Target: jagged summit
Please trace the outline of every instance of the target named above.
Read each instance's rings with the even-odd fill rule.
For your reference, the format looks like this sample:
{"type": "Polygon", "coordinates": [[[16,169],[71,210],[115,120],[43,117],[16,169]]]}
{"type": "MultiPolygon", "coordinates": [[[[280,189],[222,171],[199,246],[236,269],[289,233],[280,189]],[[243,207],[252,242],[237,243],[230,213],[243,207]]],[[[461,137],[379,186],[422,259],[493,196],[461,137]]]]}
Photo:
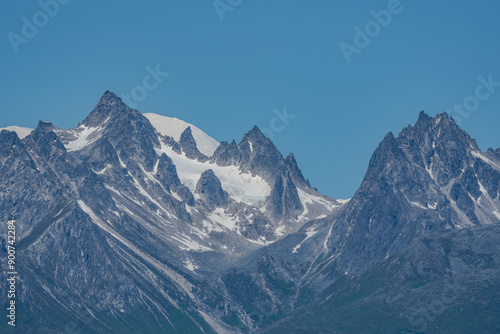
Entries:
{"type": "Polygon", "coordinates": [[[423,109],[422,111],[420,111],[418,119],[420,120],[421,119],[429,118],[430,116],[426,113],[425,112],[423,109]]]}
{"type": "Polygon", "coordinates": [[[434,117],[430,117],[423,112],[421,112],[418,120],[414,126],[409,126],[401,131],[399,135],[400,139],[405,138],[411,138],[423,144],[423,149],[427,150],[438,150],[443,152],[443,154],[448,154],[448,149],[464,151],[469,149],[471,145],[474,150],[479,150],[476,140],[471,138],[467,132],[460,128],[460,126],[445,112],[434,117]]]}
{"type": "Polygon", "coordinates": [[[449,116],[447,112],[444,112],[433,117],[427,114],[423,111],[421,111],[417,121],[413,127],[417,128],[424,127],[446,127],[451,126],[457,128],[459,128],[458,124],[454,120],[453,118],[449,116]]]}
{"type": "Polygon", "coordinates": [[[112,92],[108,90],[101,96],[98,102],[94,109],[90,114],[83,122],[82,124],[88,127],[97,127],[103,124],[108,120],[113,117],[118,117],[121,115],[125,115],[133,113],[135,114],[139,114],[138,112],[129,108],[122,100],[122,99],[112,92]]]}
{"type": "Polygon", "coordinates": [[[448,116],[447,112],[444,112],[440,114],[435,114],[437,115],[433,117],[428,114],[424,111],[420,111],[417,121],[417,123],[422,122],[424,122],[435,119],[450,119],[449,114],[448,116]]]}
{"type": "Polygon", "coordinates": [[[108,90],[101,96],[97,105],[113,105],[121,103],[125,104],[124,103],[120,97],[119,97],[114,93],[108,90]]]}
{"type": "Polygon", "coordinates": [[[42,132],[46,132],[55,130],[59,129],[50,122],[41,120],[40,120],[37,126],[34,131],[42,132]]]}
{"type": "Polygon", "coordinates": [[[243,140],[243,141],[248,140],[249,140],[252,142],[261,142],[270,141],[262,132],[258,127],[256,124],[251,130],[244,135],[243,140]]]}

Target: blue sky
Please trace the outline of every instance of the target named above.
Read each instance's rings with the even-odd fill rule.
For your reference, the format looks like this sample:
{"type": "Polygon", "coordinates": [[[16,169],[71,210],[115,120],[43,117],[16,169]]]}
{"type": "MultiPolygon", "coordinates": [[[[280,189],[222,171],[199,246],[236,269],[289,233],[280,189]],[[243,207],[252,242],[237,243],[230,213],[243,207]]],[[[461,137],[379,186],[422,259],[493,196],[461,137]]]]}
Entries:
{"type": "MultiPolygon", "coordinates": [[[[60,0],[59,9],[49,6],[53,16],[44,14],[38,1],[2,2],[0,13],[1,42],[0,47],[0,88],[2,92],[0,127],[11,125],[35,127],[39,119],[47,120],[62,128],[74,127],[88,115],[104,91],[108,89],[120,95],[147,91],[147,97],[136,100],[138,109],[180,118],[196,125],[218,140],[239,140],[253,125],[276,130],[270,135],[283,154],[294,153],[305,175],[321,192],[336,198],[350,198],[361,182],[372,153],[387,132],[397,133],[404,127],[415,122],[421,109],[432,115],[465,103],[467,113],[460,125],[477,139],[481,148],[500,147],[500,87],[476,88],[485,80],[500,81],[499,61],[500,57],[500,3],[496,1],[438,1],[413,0],[369,1],[325,0],[309,1],[219,0],[217,12],[212,1],[191,0],[143,1],[106,1],[60,0]],[[149,81],[150,92],[141,87],[148,68],[155,69],[159,65],[160,71],[169,73],[157,86],[149,81]],[[285,110],[296,117],[287,119],[284,127],[275,116],[285,110]],[[39,26],[36,33],[26,28],[35,22],[39,26]],[[350,63],[345,56],[346,44],[350,46],[350,63]],[[367,36],[356,36],[355,27],[367,36]],[[374,22],[377,15],[383,24],[374,22]]],[[[49,4],[56,0],[42,0],[49,4]]]]}

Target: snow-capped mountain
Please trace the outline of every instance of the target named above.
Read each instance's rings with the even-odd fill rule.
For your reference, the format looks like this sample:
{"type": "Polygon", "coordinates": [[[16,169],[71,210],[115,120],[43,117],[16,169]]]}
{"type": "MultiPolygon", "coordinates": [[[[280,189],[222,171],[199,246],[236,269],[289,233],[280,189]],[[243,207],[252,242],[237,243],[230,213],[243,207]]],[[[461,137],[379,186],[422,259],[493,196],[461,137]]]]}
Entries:
{"type": "MultiPolygon", "coordinates": [[[[193,125],[174,118],[142,113],[127,106],[114,94],[107,91],[87,118],[76,128],[64,130],[42,120],[35,130],[10,127],[0,132],[0,215],[4,220],[13,215],[17,217],[18,302],[24,318],[23,331],[49,333],[69,331],[86,333],[145,332],[158,333],[345,332],[374,315],[380,316],[386,299],[398,303],[400,314],[390,313],[388,332],[408,330],[393,319],[416,310],[426,312],[424,298],[433,299],[430,291],[412,297],[412,304],[401,297],[402,289],[425,286],[431,280],[435,290],[452,286],[460,298],[484,300],[479,288],[496,292],[500,252],[494,240],[500,240],[500,150],[480,151],[476,142],[445,114],[431,118],[422,112],[415,126],[409,126],[396,137],[388,133],[373,155],[362,185],[350,201],[335,201],[317,192],[303,175],[292,153],[285,157],[256,126],[242,136],[241,141],[218,142],[193,125]],[[459,282],[449,283],[447,274],[460,277],[459,282]],[[394,283],[391,287],[381,285],[385,278],[394,283]],[[351,303],[350,293],[359,299],[351,303]]],[[[7,241],[2,235],[0,241],[4,247],[7,241]]]]}
{"type": "MultiPolygon", "coordinates": [[[[76,128],[64,130],[44,121],[22,140],[15,131],[0,132],[2,172],[0,189],[3,216],[15,215],[17,219],[26,272],[42,266],[41,272],[58,282],[57,287],[38,280],[38,273],[22,277],[31,283],[24,286],[25,303],[39,290],[55,305],[63,306],[93,297],[101,310],[113,310],[117,304],[129,305],[119,308],[125,313],[153,298],[159,312],[167,313],[169,307],[176,308],[187,317],[200,317],[210,322],[220,321],[206,305],[194,296],[195,281],[229,267],[236,260],[297,230],[309,220],[331,214],[340,208],[340,204],[318,193],[303,177],[292,154],[284,159],[274,145],[255,127],[244,136],[240,144],[223,142],[219,144],[192,125],[161,116],[145,115],[128,107],[114,93],[106,92],[88,117],[76,128]],[[148,269],[147,285],[157,292],[147,292],[133,279],[114,274],[132,270],[131,275],[141,275],[148,269]],[[117,289],[104,301],[98,300],[115,280],[126,287],[126,299],[117,289]],[[83,260],[98,257],[100,263],[114,264],[110,274],[102,276],[96,262],[83,260]],[[197,305],[200,311],[187,311],[178,305],[186,298],[197,305]],[[61,259],[54,255],[54,242],[67,262],[63,270],[59,265],[61,259]],[[88,284],[101,284],[92,294],[85,293],[88,284]],[[76,245],[79,253],[65,252],[65,246],[76,245]],[[71,291],[70,295],[61,295],[55,289],[71,291]],[[68,275],[74,279],[66,281],[68,275]]],[[[42,309],[36,302],[29,310],[34,313],[42,309]]],[[[237,307],[231,312],[241,312],[237,307]]]]}

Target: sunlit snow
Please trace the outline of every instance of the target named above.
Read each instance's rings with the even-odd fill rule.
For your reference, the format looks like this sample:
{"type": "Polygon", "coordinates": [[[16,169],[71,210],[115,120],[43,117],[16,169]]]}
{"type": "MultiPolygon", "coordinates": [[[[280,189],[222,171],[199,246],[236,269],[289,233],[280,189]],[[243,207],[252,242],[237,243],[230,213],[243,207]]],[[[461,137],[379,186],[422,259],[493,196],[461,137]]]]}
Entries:
{"type": "Polygon", "coordinates": [[[198,150],[202,153],[211,157],[219,145],[217,141],[195,126],[176,118],[164,116],[153,113],[147,113],[142,115],[144,115],[161,135],[165,136],[169,136],[178,141],[186,128],[191,127],[191,131],[197,145],[198,150]]]}
{"type": "Polygon", "coordinates": [[[242,173],[238,167],[234,166],[229,166],[223,167],[207,162],[201,162],[187,158],[184,154],[178,154],[169,147],[162,143],[162,147],[158,152],[159,156],[164,153],[171,158],[177,170],[178,175],[182,183],[188,187],[193,192],[202,173],[209,169],[211,169],[221,182],[223,189],[228,192],[231,197],[236,201],[252,205],[261,205],[265,202],[266,198],[270,193],[271,189],[267,182],[259,176],[253,176],[248,173],[242,173]]]}

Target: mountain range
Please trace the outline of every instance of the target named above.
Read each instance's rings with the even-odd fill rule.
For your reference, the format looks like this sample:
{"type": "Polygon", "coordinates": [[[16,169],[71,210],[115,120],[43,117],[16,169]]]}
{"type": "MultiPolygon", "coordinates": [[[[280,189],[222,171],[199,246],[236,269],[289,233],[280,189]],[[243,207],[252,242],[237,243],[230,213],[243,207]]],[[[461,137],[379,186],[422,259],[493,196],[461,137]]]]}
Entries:
{"type": "MultiPolygon", "coordinates": [[[[403,129],[397,137],[388,133],[373,154],[361,185],[350,201],[334,200],[319,193],[303,175],[293,154],[285,157],[256,126],[243,135],[242,141],[218,142],[195,126],[181,120],[131,109],[112,92],[106,91],[88,117],[77,128],[63,130],[48,122],[40,121],[36,129],[9,127],[0,130],[0,219],[17,218],[18,329],[1,324],[2,332],[47,333],[458,333],[499,332],[500,323],[500,149],[482,152],[476,142],[445,113],[432,118],[422,111],[415,125],[403,129]]],[[[6,232],[0,238],[6,260],[6,232]]],[[[0,301],[6,305],[6,294],[1,294],[0,301]]]]}

